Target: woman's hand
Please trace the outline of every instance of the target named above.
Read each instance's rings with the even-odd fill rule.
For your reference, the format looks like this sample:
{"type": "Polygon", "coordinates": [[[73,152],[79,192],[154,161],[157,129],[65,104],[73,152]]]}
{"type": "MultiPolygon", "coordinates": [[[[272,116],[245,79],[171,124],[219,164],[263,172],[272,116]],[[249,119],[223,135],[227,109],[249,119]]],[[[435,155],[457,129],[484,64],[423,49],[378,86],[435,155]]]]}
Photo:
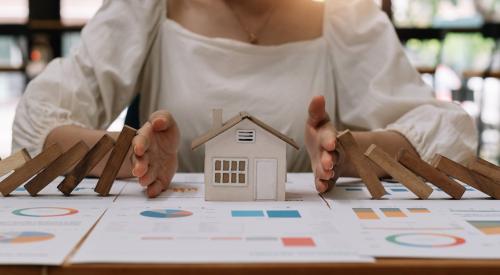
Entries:
{"type": "Polygon", "coordinates": [[[178,162],[177,155],[180,138],[179,130],[171,114],[165,111],[157,111],[150,116],[149,121],[144,124],[138,131],[138,135],[134,138],[132,145],[133,150],[132,157],[132,172],[133,176],[138,177],[141,185],[147,188],[147,195],[150,197],[156,197],[167,188],[178,167],[178,162]]]}
{"type": "Polygon", "coordinates": [[[315,185],[318,192],[322,193],[328,191],[332,184],[339,176],[339,170],[340,156],[337,144],[336,139],[336,130],[325,110],[325,100],[323,96],[315,96],[311,101],[309,107],[309,117],[306,124],[305,131],[305,143],[311,162],[312,169],[315,176],[315,185]]]}

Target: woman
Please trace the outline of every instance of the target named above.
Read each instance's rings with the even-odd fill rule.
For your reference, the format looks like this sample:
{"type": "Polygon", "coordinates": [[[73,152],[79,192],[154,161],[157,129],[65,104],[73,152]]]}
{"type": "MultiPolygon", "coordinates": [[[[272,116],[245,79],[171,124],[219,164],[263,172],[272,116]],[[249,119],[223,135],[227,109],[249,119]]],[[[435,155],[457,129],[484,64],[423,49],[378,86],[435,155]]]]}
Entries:
{"type": "MultiPolygon", "coordinates": [[[[473,155],[477,143],[473,122],[456,104],[434,101],[431,88],[426,86],[406,58],[389,20],[371,0],[314,2],[310,0],[193,0],[141,1],[129,0],[124,1],[107,1],[82,31],[82,43],[69,57],[52,61],[41,75],[31,82],[18,108],[13,129],[14,150],[25,146],[31,153],[37,153],[46,145],[57,142],[67,148],[81,138],[91,146],[104,134],[107,127],[137,94],[141,94],[140,117],[143,124],[133,142],[130,162],[126,162],[120,170],[120,177],[137,176],[150,197],[154,197],[167,187],[175,171],[201,171],[203,167],[203,150],[191,152],[189,145],[192,139],[210,128],[210,110],[221,106],[228,118],[240,111],[247,111],[306,146],[297,152],[289,151],[289,171],[301,171],[311,167],[315,174],[317,191],[325,192],[335,177],[357,175],[349,160],[336,155],[336,129],[348,128],[358,130],[353,134],[362,148],[374,143],[393,155],[401,148],[412,150],[428,161],[435,153],[441,153],[461,162],[473,155]]],[[[97,177],[102,169],[102,162],[93,172],[97,177]]]]}

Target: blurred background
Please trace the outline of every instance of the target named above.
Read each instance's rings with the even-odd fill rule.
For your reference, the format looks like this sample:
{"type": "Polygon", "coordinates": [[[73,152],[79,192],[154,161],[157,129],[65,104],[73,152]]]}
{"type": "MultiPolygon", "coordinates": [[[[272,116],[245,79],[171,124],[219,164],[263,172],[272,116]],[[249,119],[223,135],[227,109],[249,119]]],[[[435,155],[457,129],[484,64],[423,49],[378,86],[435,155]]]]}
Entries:
{"type": "MultiPolygon", "coordinates": [[[[365,0],[376,1],[392,21],[409,58],[422,75],[423,79],[435,89],[435,96],[441,100],[458,102],[475,119],[480,135],[480,145],[477,151],[481,157],[498,164],[500,159],[500,0],[365,0]]],[[[4,157],[10,154],[11,138],[11,128],[16,106],[28,82],[43,70],[47,63],[53,58],[68,55],[79,40],[79,31],[98,9],[103,0],[0,0],[0,123],[2,131],[0,135],[0,156],[4,157]]],[[[125,110],[109,129],[120,129],[124,122],[125,110]]]]}

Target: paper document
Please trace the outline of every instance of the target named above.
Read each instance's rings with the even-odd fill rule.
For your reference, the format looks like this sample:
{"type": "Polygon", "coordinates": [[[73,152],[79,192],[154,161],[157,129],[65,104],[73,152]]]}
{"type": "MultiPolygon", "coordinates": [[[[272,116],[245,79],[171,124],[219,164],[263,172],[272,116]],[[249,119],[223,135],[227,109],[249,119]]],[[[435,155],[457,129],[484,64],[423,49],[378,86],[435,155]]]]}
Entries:
{"type": "Polygon", "coordinates": [[[73,263],[254,263],[285,262],[289,263],[304,262],[361,262],[372,261],[371,257],[360,257],[348,237],[339,231],[330,209],[319,203],[314,205],[297,202],[258,202],[248,203],[177,201],[152,202],[147,204],[119,201],[107,212],[89,237],[71,261],[73,263]]]}
{"type": "Polygon", "coordinates": [[[0,211],[0,264],[61,265],[66,257],[83,237],[106,209],[106,204],[95,205],[79,201],[69,202],[50,202],[43,200],[38,202],[28,201],[18,201],[10,200],[8,204],[2,204],[0,211]]]}

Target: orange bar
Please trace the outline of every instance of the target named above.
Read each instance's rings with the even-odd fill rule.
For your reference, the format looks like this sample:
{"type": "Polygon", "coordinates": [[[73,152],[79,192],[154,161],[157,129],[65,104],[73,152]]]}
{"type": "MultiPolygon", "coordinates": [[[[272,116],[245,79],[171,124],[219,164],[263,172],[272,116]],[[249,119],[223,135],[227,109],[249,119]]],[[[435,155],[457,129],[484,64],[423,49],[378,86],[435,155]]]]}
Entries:
{"type": "Polygon", "coordinates": [[[429,210],[426,208],[407,208],[410,213],[431,213],[430,210],[429,210]]]}
{"type": "Polygon", "coordinates": [[[393,218],[398,218],[407,217],[405,213],[404,213],[398,208],[380,208],[380,209],[384,214],[386,217],[393,218]]]}
{"type": "Polygon", "coordinates": [[[370,208],[353,208],[353,210],[359,219],[365,220],[366,219],[374,220],[378,220],[379,218],[377,214],[370,208]]]}

